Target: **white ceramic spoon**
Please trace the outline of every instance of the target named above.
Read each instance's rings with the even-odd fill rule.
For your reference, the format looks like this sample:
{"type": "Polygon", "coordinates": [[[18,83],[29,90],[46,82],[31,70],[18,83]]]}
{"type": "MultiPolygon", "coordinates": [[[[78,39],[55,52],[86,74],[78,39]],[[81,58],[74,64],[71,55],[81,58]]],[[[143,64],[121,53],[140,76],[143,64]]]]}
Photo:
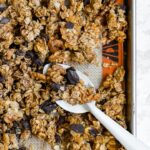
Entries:
{"type": "MultiPolygon", "coordinates": [[[[95,102],[94,101],[86,104],[78,105],[80,104],[74,105],[72,105],[68,103],[67,102],[62,100],[55,101],[59,106],[65,110],[70,112],[73,113],[83,113],[90,112],[102,123],[104,127],[108,129],[123,146],[128,150],[150,150],[150,148],[143,143],[135,137],[129,132],[122,127],[108,116],[106,115],[99,109],[95,106],[95,102]]],[[[93,83],[90,81],[88,77],[79,71],[78,70],[76,71],[80,79],[81,79],[84,81],[85,85],[89,86],[94,87],[93,83]]],[[[48,64],[44,66],[43,72],[45,75],[50,65],[48,64]]],[[[61,66],[65,68],[65,69],[70,67],[70,66],[62,64],[60,64],[61,66]]]]}

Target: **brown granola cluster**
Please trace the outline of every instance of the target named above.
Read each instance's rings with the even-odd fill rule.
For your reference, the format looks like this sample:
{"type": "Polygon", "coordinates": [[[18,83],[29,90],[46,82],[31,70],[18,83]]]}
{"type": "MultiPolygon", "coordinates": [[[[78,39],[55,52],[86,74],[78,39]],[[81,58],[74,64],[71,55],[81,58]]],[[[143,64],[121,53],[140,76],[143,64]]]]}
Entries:
{"type": "Polygon", "coordinates": [[[62,93],[61,97],[62,99],[67,101],[69,103],[73,105],[76,104],[82,104],[87,103],[93,100],[94,101],[98,101],[100,98],[100,94],[94,92],[94,89],[90,87],[85,87],[83,82],[81,81],[80,83],[76,83],[78,84],[74,86],[75,85],[72,85],[68,86],[64,92],[62,93]]]}
{"type": "Polygon", "coordinates": [[[125,16],[125,6],[118,6],[115,2],[114,4],[114,0],[107,0],[101,8],[101,13],[102,33],[102,38],[101,42],[105,44],[111,42],[112,40],[116,40],[120,42],[123,42],[126,37],[126,33],[125,33],[127,26],[127,22],[125,16]]]}
{"type": "MultiPolygon", "coordinates": [[[[98,0],[77,0],[79,1],[73,0],[7,0],[9,1],[2,0],[0,3],[0,51],[4,50],[7,54],[10,49],[20,49],[25,52],[32,50],[38,54],[42,62],[46,61],[63,63],[64,62],[68,62],[70,61],[80,63],[92,63],[96,62],[96,55],[94,51],[98,48],[101,42],[105,44],[113,40],[123,41],[126,37],[125,32],[127,24],[125,17],[125,11],[121,7],[111,0],[101,2],[98,0]]],[[[8,55],[10,56],[13,51],[11,50],[8,55]]]]}
{"type": "Polygon", "coordinates": [[[98,92],[101,94],[101,98],[99,102],[97,105],[102,111],[103,109],[105,113],[112,118],[121,125],[125,128],[126,128],[125,117],[125,110],[124,106],[126,102],[124,90],[124,85],[123,83],[124,79],[125,71],[123,67],[121,67],[117,69],[113,75],[110,75],[105,79],[100,87],[98,92]]]}

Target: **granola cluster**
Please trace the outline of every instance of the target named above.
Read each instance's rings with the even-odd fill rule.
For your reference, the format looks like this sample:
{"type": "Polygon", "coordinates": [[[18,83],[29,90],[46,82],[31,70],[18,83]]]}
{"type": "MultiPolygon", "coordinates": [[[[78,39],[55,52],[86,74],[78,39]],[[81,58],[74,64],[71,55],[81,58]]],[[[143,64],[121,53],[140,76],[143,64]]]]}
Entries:
{"type": "Polygon", "coordinates": [[[116,40],[120,42],[123,42],[126,37],[126,33],[125,33],[127,26],[127,22],[125,16],[125,6],[119,6],[115,3],[113,2],[114,0],[109,1],[109,0],[102,6],[101,10],[101,14],[102,32],[102,38],[101,42],[105,44],[106,43],[108,43],[114,40],[116,40]]]}
{"type": "Polygon", "coordinates": [[[99,48],[100,44],[101,43],[105,44],[113,40],[123,41],[126,37],[125,32],[127,24],[125,16],[125,12],[121,6],[117,5],[114,1],[110,0],[102,2],[98,0],[77,0],[79,1],[73,0],[7,0],[9,1],[2,0],[0,3],[0,51],[4,50],[6,52],[12,49],[20,49],[25,52],[30,50],[35,51],[40,58],[43,63],[45,61],[62,63],[65,62],[90,63],[96,63],[96,58],[95,49],[99,48]]]}

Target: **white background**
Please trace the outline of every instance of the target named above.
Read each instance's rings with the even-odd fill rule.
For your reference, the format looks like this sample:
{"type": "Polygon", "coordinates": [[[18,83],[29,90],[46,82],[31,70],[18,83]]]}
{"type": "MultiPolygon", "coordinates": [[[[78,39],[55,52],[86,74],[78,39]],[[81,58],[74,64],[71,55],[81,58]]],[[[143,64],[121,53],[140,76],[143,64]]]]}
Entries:
{"type": "Polygon", "coordinates": [[[137,115],[138,113],[137,120],[137,135],[142,141],[146,143],[150,146],[150,0],[134,0],[137,2],[136,7],[136,25],[137,27],[136,32],[137,37],[136,41],[137,45],[137,115]]]}

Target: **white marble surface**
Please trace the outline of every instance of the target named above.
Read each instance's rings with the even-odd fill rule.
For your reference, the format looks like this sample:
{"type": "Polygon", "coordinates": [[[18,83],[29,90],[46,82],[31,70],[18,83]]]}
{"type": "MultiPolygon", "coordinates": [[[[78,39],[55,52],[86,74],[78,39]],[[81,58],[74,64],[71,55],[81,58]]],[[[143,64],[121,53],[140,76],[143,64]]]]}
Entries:
{"type": "Polygon", "coordinates": [[[146,143],[150,146],[150,0],[136,0],[137,3],[136,8],[136,13],[137,37],[137,83],[137,129],[137,135],[142,141],[146,143]]]}

